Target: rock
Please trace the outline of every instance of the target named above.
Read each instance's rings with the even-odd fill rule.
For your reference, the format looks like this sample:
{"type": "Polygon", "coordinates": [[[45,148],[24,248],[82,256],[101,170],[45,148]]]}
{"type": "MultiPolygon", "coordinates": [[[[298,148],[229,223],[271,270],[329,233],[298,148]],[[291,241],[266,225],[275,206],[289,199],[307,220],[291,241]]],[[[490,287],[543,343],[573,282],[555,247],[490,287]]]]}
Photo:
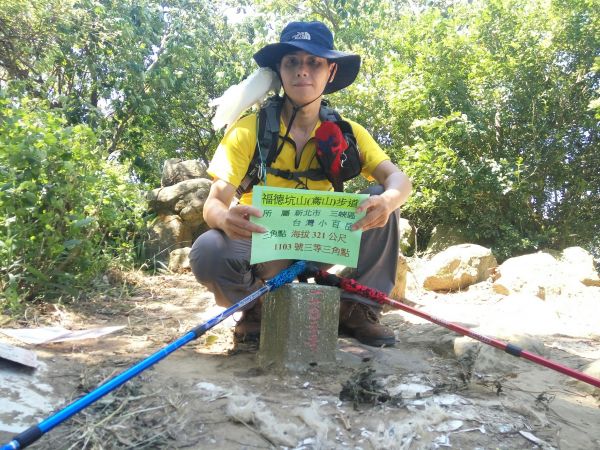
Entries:
{"type": "Polygon", "coordinates": [[[167,267],[170,253],[175,249],[191,246],[193,237],[192,230],[183,221],[178,215],[159,215],[148,230],[148,237],[144,244],[144,248],[143,255],[144,259],[151,261],[153,266],[160,265],[167,267]]]}
{"type": "Polygon", "coordinates": [[[399,252],[398,259],[398,265],[396,275],[395,285],[390,294],[390,298],[400,301],[405,299],[405,295],[407,279],[408,263],[405,257],[399,252]]]}
{"type": "Polygon", "coordinates": [[[424,273],[429,260],[424,258],[414,257],[409,257],[407,260],[408,266],[406,278],[406,296],[411,297],[422,295],[424,291],[422,287],[424,278],[424,273]]]}
{"type": "MultiPolygon", "coordinates": [[[[460,337],[455,340],[454,344],[454,348],[457,359],[461,362],[469,366],[472,371],[481,374],[487,374],[491,373],[496,374],[510,373],[518,366],[520,359],[490,345],[487,345],[468,337],[460,337]]],[[[544,345],[540,340],[531,336],[518,334],[518,335],[495,336],[493,337],[507,344],[511,344],[535,354],[542,356],[546,353],[544,345]]]]}
{"type": "Polygon", "coordinates": [[[566,273],[570,274],[586,286],[600,286],[600,278],[594,266],[594,261],[593,256],[581,247],[570,247],[563,250],[559,258],[564,267],[566,273]]]}
{"type": "Polygon", "coordinates": [[[570,275],[565,273],[565,264],[562,264],[550,254],[545,252],[538,253],[511,258],[507,260],[499,266],[496,272],[499,277],[493,284],[493,290],[500,294],[507,295],[518,293],[529,295],[534,295],[544,300],[571,295],[579,295],[585,287],[570,275]]]}
{"type": "Polygon", "coordinates": [[[168,267],[170,271],[175,272],[184,272],[190,270],[189,252],[190,253],[192,247],[184,247],[182,248],[176,249],[170,252],[169,256],[169,260],[168,267]]]}
{"type": "Polygon", "coordinates": [[[202,226],[205,224],[203,216],[203,208],[205,199],[194,198],[190,203],[183,207],[179,213],[180,217],[191,226],[194,227],[202,226]]]}
{"type": "Polygon", "coordinates": [[[407,219],[400,218],[399,225],[399,240],[400,244],[399,244],[402,254],[407,255],[414,253],[415,241],[415,231],[407,219]]]}
{"type": "Polygon", "coordinates": [[[489,305],[488,310],[489,318],[481,326],[488,334],[509,336],[525,333],[535,335],[549,335],[565,331],[555,307],[557,303],[545,301],[536,295],[526,294],[511,294],[511,295],[503,297],[489,305]]]}
{"type": "Polygon", "coordinates": [[[454,355],[459,359],[463,359],[468,358],[474,361],[479,353],[480,349],[483,344],[475,339],[465,336],[456,337],[453,341],[453,347],[454,355]]]}
{"type": "Polygon", "coordinates": [[[496,260],[489,249],[483,247],[475,244],[461,244],[450,247],[444,251],[434,256],[430,261],[426,270],[423,286],[426,289],[436,291],[453,291],[458,290],[487,279],[491,275],[491,270],[497,266],[496,260]]]}
{"type": "MultiPolygon", "coordinates": [[[[396,274],[395,284],[389,296],[391,298],[395,300],[401,301],[405,299],[407,280],[407,272],[409,271],[408,260],[400,251],[398,257],[398,262],[396,274]]],[[[357,278],[356,269],[354,268],[342,266],[337,266],[342,268],[340,268],[334,272],[338,276],[344,278],[357,278]]],[[[384,305],[383,311],[387,311],[393,308],[384,305]]]]}
{"type": "Polygon", "coordinates": [[[180,182],[172,186],[154,189],[147,194],[147,198],[150,209],[160,214],[178,214],[187,206],[194,203],[194,208],[202,207],[207,197],[212,183],[207,179],[192,179],[180,182]]]}
{"type": "MultiPolygon", "coordinates": [[[[582,372],[587,375],[595,378],[600,380],[600,360],[597,360],[588,364],[583,368],[582,372]]],[[[577,385],[582,389],[587,392],[591,393],[596,396],[600,397],[600,388],[593,386],[588,383],[585,383],[581,381],[577,381],[577,385]]]]}
{"type": "MultiPolygon", "coordinates": [[[[159,218],[150,226],[149,239],[145,242],[146,248],[144,252],[145,258],[166,265],[170,260],[168,252],[178,248],[188,246],[204,231],[208,228],[203,217],[203,208],[211,186],[211,181],[204,178],[194,178],[180,181],[173,185],[155,189],[147,193],[147,199],[151,210],[159,214],[159,218]]],[[[167,176],[170,181],[177,180],[183,177],[205,174],[202,170],[202,164],[198,161],[181,161],[176,158],[165,162],[165,172],[162,177],[167,176]]]]}
{"type": "Polygon", "coordinates": [[[161,183],[163,187],[171,186],[184,181],[197,178],[210,178],[207,174],[207,166],[203,161],[197,160],[188,160],[184,161],[177,158],[172,158],[165,161],[162,174],[161,183]]]}
{"type": "Polygon", "coordinates": [[[425,332],[421,333],[421,337],[423,344],[428,345],[435,353],[444,357],[453,357],[455,352],[454,351],[455,343],[458,338],[456,333],[446,328],[439,325],[434,325],[434,327],[425,332]]]}

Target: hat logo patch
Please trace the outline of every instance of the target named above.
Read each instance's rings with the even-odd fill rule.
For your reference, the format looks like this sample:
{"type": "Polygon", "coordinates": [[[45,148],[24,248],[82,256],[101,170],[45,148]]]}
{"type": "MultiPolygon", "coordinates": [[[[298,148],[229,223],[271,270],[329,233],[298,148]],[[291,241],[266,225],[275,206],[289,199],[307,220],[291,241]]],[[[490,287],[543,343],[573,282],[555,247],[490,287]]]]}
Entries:
{"type": "Polygon", "coordinates": [[[309,32],[298,32],[292,36],[292,39],[297,40],[311,40],[311,36],[309,32]]]}

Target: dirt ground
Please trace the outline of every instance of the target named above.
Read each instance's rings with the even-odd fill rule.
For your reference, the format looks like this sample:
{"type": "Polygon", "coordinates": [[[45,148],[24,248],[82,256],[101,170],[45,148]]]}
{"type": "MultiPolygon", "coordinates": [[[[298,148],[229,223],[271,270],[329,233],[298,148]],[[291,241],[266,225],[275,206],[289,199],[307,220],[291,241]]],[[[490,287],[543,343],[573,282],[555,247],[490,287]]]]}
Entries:
{"type": "MultiPolygon", "coordinates": [[[[341,336],[335,368],[314,367],[307,373],[284,375],[263,370],[257,364],[257,346],[233,344],[232,317],[46,434],[31,448],[46,449],[172,448],[265,449],[436,449],[600,449],[600,403],[598,393],[564,375],[459,336],[446,329],[400,311],[386,311],[382,321],[396,330],[398,342],[394,348],[372,348],[341,336]]],[[[34,346],[42,365],[33,371],[0,360],[0,443],[7,442],[15,434],[40,421],[59,408],[216,315],[222,309],[214,306],[212,296],[188,274],[150,276],[110,273],[98,287],[101,293],[74,305],[57,305],[31,308],[20,323],[4,323],[4,327],[62,326],[71,329],[124,324],[125,329],[100,339],[34,346]]],[[[513,342],[549,359],[578,370],[600,357],[600,288],[589,288],[589,296],[561,301],[530,303],[492,293],[489,283],[480,283],[461,293],[435,294],[413,287],[406,293],[410,304],[440,318],[478,329],[479,333],[513,342]]],[[[25,346],[2,336],[1,341],[25,346]]]]}

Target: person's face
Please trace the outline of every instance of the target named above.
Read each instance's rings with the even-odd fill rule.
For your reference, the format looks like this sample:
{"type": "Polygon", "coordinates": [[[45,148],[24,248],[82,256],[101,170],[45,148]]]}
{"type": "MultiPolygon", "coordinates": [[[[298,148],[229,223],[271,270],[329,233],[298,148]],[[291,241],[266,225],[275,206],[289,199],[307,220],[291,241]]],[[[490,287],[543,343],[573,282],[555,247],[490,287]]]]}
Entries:
{"type": "Polygon", "coordinates": [[[292,100],[298,104],[303,104],[311,101],[320,96],[328,82],[332,81],[338,66],[334,63],[330,63],[324,58],[318,57],[303,51],[298,51],[283,56],[279,66],[284,89],[286,93],[292,100]]]}

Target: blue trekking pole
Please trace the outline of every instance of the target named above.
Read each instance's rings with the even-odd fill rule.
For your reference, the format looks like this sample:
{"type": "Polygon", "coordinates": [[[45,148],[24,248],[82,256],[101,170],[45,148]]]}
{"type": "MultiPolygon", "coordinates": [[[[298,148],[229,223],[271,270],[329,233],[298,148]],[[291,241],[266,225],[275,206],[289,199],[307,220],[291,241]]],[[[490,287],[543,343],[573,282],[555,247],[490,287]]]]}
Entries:
{"type": "Polygon", "coordinates": [[[205,323],[194,328],[178,339],[95,389],[62,409],[36,425],[29,428],[13,438],[10,442],[2,446],[0,450],[16,450],[24,448],[35,442],[46,433],[61,423],[120,386],[181,347],[201,336],[207,331],[234,313],[240,310],[262,295],[283,285],[291,282],[299,275],[305,271],[306,265],[305,261],[298,261],[282,271],[270,280],[267,281],[263,287],[241,300],[205,323]]]}

